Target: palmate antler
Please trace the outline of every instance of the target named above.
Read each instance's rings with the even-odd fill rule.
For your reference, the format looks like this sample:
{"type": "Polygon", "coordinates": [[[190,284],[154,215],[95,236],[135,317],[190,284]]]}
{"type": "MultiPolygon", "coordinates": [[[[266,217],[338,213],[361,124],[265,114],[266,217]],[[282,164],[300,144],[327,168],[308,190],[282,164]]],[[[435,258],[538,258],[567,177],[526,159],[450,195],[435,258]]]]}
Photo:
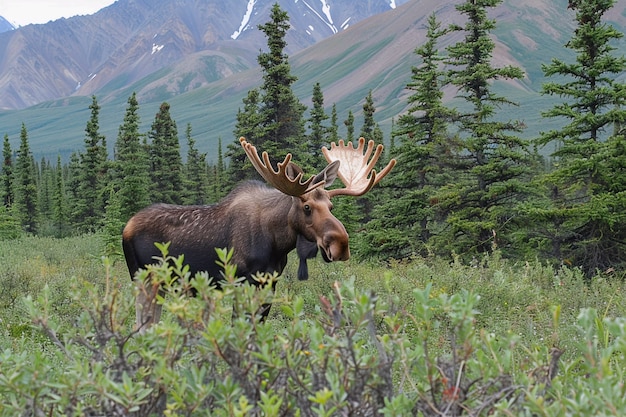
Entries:
{"type": "Polygon", "coordinates": [[[277,163],[278,171],[274,170],[269,159],[267,152],[262,153],[263,161],[259,156],[256,147],[248,142],[244,137],[240,137],[240,142],[249,159],[259,174],[270,184],[278,190],[288,195],[295,196],[299,196],[309,192],[316,188],[324,185],[324,181],[314,183],[315,177],[312,177],[305,181],[302,181],[303,173],[299,172],[293,179],[288,175],[287,170],[292,157],[289,152],[282,163],[277,163]]]}
{"type": "Polygon", "coordinates": [[[360,196],[366,193],[386,176],[396,164],[396,160],[392,159],[383,170],[378,173],[373,168],[381,155],[383,150],[383,144],[377,145],[374,152],[374,140],[369,140],[367,148],[364,152],[365,139],[362,136],[356,149],[351,142],[345,145],[342,139],[337,146],[333,141],[330,150],[323,146],[322,151],[329,164],[335,161],[340,161],[338,176],[346,188],[330,190],[328,191],[331,198],[338,195],[360,196]],[[372,154],[373,151],[374,154],[368,164],[368,160],[372,154]]]}

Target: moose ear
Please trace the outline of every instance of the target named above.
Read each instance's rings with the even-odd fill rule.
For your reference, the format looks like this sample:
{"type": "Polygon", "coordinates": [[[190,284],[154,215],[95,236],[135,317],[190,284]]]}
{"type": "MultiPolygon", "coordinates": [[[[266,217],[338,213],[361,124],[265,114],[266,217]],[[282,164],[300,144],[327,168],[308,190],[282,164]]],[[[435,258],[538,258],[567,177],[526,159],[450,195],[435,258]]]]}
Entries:
{"type": "Polygon", "coordinates": [[[295,179],[299,174],[303,174],[304,173],[302,169],[297,165],[295,163],[289,162],[286,168],[286,174],[290,179],[295,180],[295,179]]]}
{"type": "Polygon", "coordinates": [[[313,184],[320,183],[318,182],[325,181],[324,187],[326,188],[332,185],[332,184],[337,177],[339,168],[340,162],[339,160],[335,160],[326,166],[321,172],[316,175],[314,181],[313,179],[313,184]]]}

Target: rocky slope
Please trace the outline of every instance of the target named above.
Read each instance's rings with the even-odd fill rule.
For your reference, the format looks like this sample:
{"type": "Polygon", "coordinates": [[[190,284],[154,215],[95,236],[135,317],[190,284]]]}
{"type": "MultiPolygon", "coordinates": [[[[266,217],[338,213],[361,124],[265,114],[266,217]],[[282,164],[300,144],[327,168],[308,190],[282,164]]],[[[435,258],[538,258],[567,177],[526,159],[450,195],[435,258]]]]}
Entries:
{"type": "MultiPolygon", "coordinates": [[[[103,92],[110,94],[149,76],[158,76],[158,71],[176,64],[175,74],[159,83],[160,87],[173,95],[194,89],[256,65],[256,56],[265,43],[265,37],[255,26],[267,22],[274,0],[119,0],[93,15],[61,19],[41,25],[30,25],[0,34],[0,109],[20,109],[46,101],[74,95],[86,96],[103,92]]],[[[281,8],[288,13],[293,30],[289,30],[287,53],[292,54],[343,30],[363,19],[388,10],[409,0],[327,1],[281,0],[281,8]]]]}

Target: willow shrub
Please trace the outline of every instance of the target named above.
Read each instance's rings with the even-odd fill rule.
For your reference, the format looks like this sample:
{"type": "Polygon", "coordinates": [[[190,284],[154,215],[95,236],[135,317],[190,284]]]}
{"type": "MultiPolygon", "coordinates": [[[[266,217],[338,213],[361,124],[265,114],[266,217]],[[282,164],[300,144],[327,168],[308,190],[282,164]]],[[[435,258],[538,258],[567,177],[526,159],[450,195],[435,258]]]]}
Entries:
{"type": "MultiPolygon", "coordinates": [[[[479,295],[467,290],[450,295],[433,291],[431,284],[411,291],[409,303],[405,295],[384,297],[356,289],[353,278],[334,284],[328,296],[320,296],[316,315],[306,314],[301,297],[276,300],[269,289],[258,290],[237,280],[227,252],[220,251],[226,281],[221,291],[214,289],[206,276],[190,277],[182,258],[169,258],[165,246],[162,261],[145,271],[164,287],[163,321],[142,334],[134,330],[133,294],[111,274],[107,262],[105,286],[78,281],[71,296],[82,312],[71,326],[57,317],[47,287],[35,298],[24,301],[34,330],[16,339],[0,355],[0,415],[67,416],[179,416],[212,415],[218,416],[445,415],[618,415],[626,413],[623,372],[626,367],[626,320],[600,318],[593,308],[579,313],[580,356],[559,364],[560,349],[525,349],[518,334],[493,334],[477,326],[479,295]],[[263,304],[274,301],[282,318],[259,323],[257,312],[263,304]]],[[[551,310],[557,332],[560,310],[556,306],[551,310]]],[[[266,276],[257,278],[271,281],[276,277],[266,276]]]]}

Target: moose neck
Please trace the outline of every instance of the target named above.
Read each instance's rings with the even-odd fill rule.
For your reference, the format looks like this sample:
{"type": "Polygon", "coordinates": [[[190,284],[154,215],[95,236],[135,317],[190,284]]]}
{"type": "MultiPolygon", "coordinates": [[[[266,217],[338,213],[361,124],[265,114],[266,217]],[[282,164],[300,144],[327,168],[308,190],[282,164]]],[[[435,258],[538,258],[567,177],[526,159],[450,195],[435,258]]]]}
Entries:
{"type": "Polygon", "coordinates": [[[250,273],[254,274],[258,270],[281,273],[287,261],[287,254],[296,247],[297,232],[294,228],[294,224],[289,218],[289,214],[294,201],[292,197],[257,182],[249,182],[236,191],[230,204],[229,210],[233,215],[231,222],[235,261],[246,274],[250,273]]]}

